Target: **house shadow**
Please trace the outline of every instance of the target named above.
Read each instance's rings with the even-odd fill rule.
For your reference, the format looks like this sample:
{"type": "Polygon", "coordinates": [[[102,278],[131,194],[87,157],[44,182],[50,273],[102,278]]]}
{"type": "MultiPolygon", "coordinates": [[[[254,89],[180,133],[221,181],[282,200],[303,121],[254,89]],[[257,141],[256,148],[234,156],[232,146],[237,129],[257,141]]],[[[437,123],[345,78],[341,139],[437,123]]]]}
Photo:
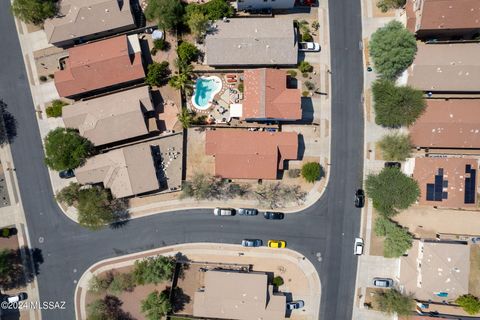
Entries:
{"type": "Polygon", "coordinates": [[[301,118],[302,123],[313,123],[314,119],[314,108],[312,98],[308,97],[302,97],[301,99],[302,119],[301,118]]]}
{"type": "Polygon", "coordinates": [[[304,155],[305,151],[305,142],[304,138],[302,134],[298,134],[298,148],[297,159],[299,160],[303,160],[304,155]]]}

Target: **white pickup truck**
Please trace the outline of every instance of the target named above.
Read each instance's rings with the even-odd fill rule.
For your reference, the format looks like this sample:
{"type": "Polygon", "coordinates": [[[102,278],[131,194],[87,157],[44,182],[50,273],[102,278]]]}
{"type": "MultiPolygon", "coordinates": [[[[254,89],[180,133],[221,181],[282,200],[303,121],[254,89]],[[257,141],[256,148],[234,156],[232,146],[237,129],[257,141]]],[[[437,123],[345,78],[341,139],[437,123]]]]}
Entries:
{"type": "Polygon", "coordinates": [[[309,51],[313,52],[320,51],[320,46],[318,43],[310,42],[299,42],[299,51],[309,51]]]}

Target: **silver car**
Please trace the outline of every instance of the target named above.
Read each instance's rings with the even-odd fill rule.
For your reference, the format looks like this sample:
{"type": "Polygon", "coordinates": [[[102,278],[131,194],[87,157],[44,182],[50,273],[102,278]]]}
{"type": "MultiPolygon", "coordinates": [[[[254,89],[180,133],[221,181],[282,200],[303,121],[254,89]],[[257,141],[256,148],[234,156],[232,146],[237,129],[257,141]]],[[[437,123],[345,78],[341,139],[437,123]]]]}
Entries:
{"type": "Polygon", "coordinates": [[[244,247],[259,247],[263,245],[263,241],[259,239],[244,239],[243,241],[242,239],[241,245],[244,247]]]}
{"type": "Polygon", "coordinates": [[[388,288],[393,287],[394,281],[390,278],[379,278],[377,277],[373,279],[373,284],[375,287],[388,288]]]}
{"type": "Polygon", "coordinates": [[[231,208],[215,208],[214,211],[214,215],[219,216],[231,216],[235,215],[235,210],[231,208]]]}
{"type": "Polygon", "coordinates": [[[305,305],[303,300],[298,300],[296,301],[288,302],[287,305],[287,310],[291,310],[303,308],[304,306],[305,305]]]}

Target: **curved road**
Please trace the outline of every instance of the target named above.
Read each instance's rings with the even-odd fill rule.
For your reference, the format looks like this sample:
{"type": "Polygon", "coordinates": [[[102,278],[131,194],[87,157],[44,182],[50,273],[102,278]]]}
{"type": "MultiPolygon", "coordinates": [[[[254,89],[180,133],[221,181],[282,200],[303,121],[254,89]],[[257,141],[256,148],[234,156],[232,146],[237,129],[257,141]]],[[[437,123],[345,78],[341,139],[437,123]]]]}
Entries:
{"type": "Polygon", "coordinates": [[[40,297],[43,301],[67,301],[67,309],[63,311],[43,311],[43,319],[54,320],[74,319],[73,299],[75,282],[90,265],[103,259],[171,244],[190,242],[218,242],[237,243],[247,237],[275,238],[288,240],[289,248],[299,251],[314,264],[319,273],[322,284],[320,319],[351,320],[357,261],[353,253],[353,239],[359,233],[360,211],[353,206],[353,194],[355,189],[361,185],[363,162],[363,109],[361,103],[361,94],[363,85],[362,58],[358,43],[361,39],[361,16],[360,1],[330,0],[330,23],[332,87],[332,152],[330,180],[325,194],[315,205],[299,213],[289,214],[284,221],[267,221],[261,217],[247,217],[219,218],[212,215],[210,210],[192,210],[156,215],[131,221],[120,230],[107,229],[96,232],[91,232],[77,225],[63,215],[54,200],[47,170],[43,163],[43,151],[21,52],[13,20],[10,14],[8,1],[0,1],[0,17],[1,43],[4,48],[0,57],[0,98],[7,104],[7,108],[17,121],[17,136],[11,146],[32,246],[42,251],[44,262],[40,266],[38,278],[40,297]]]}

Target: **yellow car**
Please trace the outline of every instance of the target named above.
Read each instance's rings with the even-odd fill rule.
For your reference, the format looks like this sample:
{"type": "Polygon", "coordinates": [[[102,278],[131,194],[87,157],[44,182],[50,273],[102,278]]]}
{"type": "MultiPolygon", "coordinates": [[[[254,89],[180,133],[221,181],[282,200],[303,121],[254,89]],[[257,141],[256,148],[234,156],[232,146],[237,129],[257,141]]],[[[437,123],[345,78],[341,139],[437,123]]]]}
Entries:
{"type": "Polygon", "coordinates": [[[268,247],[273,248],[285,248],[286,246],[286,241],[282,240],[269,240],[268,243],[268,247]]]}

